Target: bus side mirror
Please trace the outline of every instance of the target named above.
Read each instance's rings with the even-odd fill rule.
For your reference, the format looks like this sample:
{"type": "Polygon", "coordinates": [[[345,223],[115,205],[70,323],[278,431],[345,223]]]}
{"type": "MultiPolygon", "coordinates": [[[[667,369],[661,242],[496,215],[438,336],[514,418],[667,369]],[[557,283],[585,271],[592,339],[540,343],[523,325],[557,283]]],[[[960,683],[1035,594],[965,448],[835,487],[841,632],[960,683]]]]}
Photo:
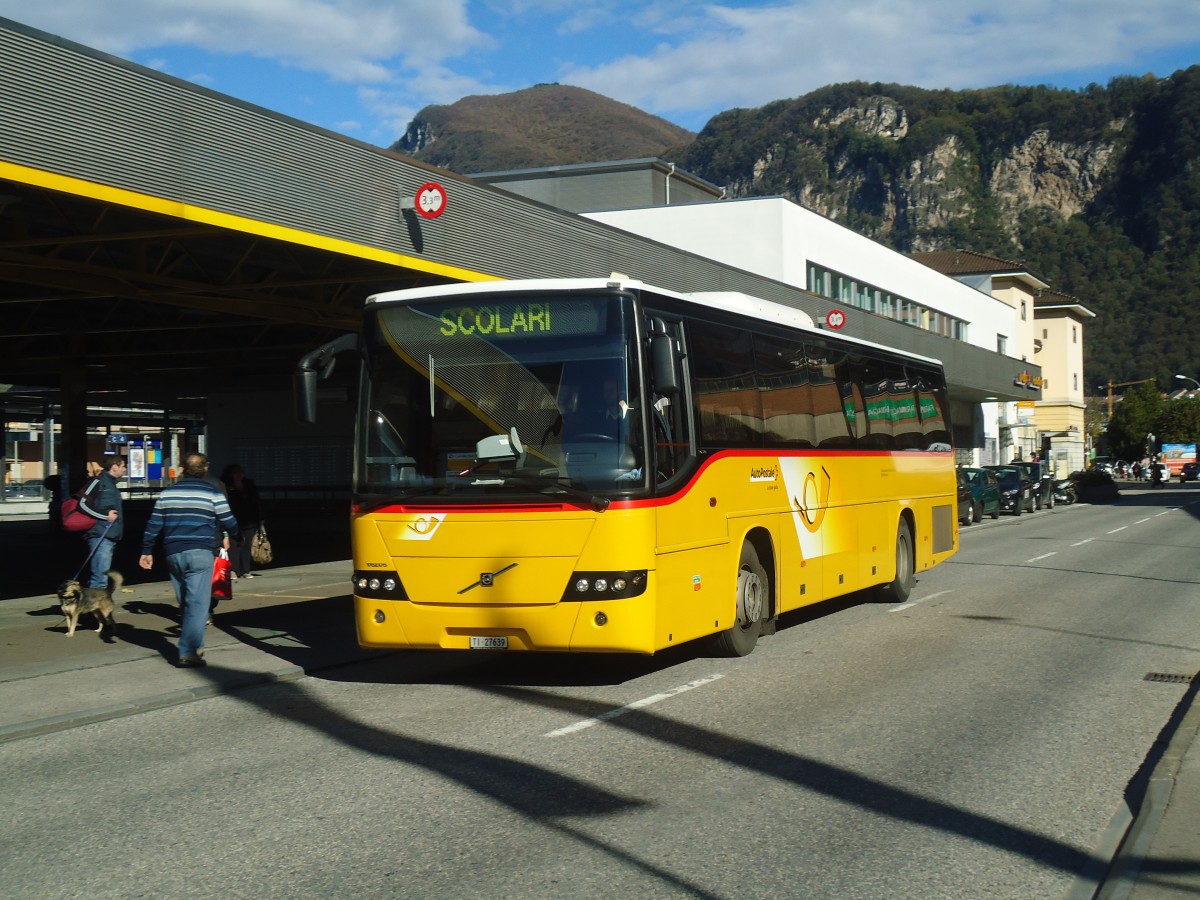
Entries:
{"type": "Polygon", "coordinates": [[[296,419],[300,422],[308,424],[315,424],[317,417],[317,400],[316,396],[317,380],[317,372],[312,369],[304,369],[296,372],[293,377],[293,393],[296,419]]]}
{"type": "Polygon", "coordinates": [[[651,323],[650,349],[655,391],[658,395],[672,398],[678,395],[680,390],[679,379],[679,365],[681,357],[677,341],[667,330],[666,324],[660,319],[654,319],[651,323]]]}
{"type": "Polygon", "coordinates": [[[299,360],[293,380],[294,399],[296,416],[300,422],[311,424],[316,422],[317,390],[318,373],[322,379],[329,377],[333,370],[337,354],[347,351],[359,350],[359,336],[355,334],[346,334],[327,343],[310,352],[299,360]]]}

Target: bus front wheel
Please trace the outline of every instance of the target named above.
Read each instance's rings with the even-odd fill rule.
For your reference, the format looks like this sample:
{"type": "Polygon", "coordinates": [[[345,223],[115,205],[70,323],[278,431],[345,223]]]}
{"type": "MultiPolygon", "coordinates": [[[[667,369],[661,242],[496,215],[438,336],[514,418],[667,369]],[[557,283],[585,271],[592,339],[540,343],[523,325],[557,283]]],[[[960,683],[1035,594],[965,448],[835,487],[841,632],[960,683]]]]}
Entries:
{"type": "Polygon", "coordinates": [[[713,636],[717,653],[723,656],[743,657],[749,654],[756,645],[769,602],[769,585],[767,575],[759,560],[756,548],[749,542],[745,542],[742,547],[737,576],[736,601],[736,620],[730,628],[713,636]]]}
{"type": "Polygon", "coordinates": [[[914,585],[913,539],[910,527],[905,519],[901,519],[897,530],[895,552],[896,573],[894,580],[884,585],[881,589],[884,600],[902,603],[907,600],[914,585]]]}

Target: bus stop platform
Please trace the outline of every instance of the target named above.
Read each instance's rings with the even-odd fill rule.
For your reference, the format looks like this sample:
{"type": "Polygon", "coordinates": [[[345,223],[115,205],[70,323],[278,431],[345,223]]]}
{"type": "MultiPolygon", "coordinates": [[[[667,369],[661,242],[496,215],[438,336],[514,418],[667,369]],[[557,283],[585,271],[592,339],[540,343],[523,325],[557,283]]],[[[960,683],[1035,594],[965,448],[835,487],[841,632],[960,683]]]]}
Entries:
{"type": "Polygon", "coordinates": [[[53,585],[45,594],[0,600],[0,741],[28,737],[235,690],[258,683],[299,679],[308,673],[381,655],[358,647],[353,622],[349,560],[264,570],[254,578],[233,581],[233,599],[218,606],[205,637],[205,669],[177,668],[178,609],[169,580],[130,584],[114,593],[116,633],[111,643],[101,638],[90,615],[83,615],[74,636],[69,637],[53,585]]]}

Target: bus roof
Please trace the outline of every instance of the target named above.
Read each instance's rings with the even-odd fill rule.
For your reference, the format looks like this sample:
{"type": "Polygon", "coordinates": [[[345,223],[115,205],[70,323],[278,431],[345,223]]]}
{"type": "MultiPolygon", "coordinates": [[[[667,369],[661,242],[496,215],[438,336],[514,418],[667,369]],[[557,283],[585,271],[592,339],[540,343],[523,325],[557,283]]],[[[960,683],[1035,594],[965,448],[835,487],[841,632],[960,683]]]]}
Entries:
{"type": "MultiPolygon", "coordinates": [[[[811,316],[798,309],[740,292],[722,291],[683,293],[655,286],[615,273],[607,278],[558,278],[495,280],[437,285],[378,293],[367,297],[367,304],[405,304],[424,300],[510,293],[621,290],[641,291],[715,309],[725,310],[768,322],[831,337],[818,328],[811,316]]],[[[876,348],[940,366],[941,361],[846,335],[837,335],[836,340],[867,347],[876,348]]]]}

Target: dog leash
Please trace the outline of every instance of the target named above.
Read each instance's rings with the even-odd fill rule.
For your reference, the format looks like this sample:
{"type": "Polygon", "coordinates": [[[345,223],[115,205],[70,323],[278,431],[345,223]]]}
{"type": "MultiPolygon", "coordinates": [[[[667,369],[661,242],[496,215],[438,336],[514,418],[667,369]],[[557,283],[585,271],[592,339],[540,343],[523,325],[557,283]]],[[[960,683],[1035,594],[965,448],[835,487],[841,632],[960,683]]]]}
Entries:
{"type": "MultiPolygon", "coordinates": [[[[92,547],[85,558],[79,569],[71,580],[78,580],[81,574],[88,564],[100,545],[99,540],[92,547]]],[[[115,522],[115,520],[108,522],[101,535],[100,540],[103,540],[112,526],[115,522]]]]}

